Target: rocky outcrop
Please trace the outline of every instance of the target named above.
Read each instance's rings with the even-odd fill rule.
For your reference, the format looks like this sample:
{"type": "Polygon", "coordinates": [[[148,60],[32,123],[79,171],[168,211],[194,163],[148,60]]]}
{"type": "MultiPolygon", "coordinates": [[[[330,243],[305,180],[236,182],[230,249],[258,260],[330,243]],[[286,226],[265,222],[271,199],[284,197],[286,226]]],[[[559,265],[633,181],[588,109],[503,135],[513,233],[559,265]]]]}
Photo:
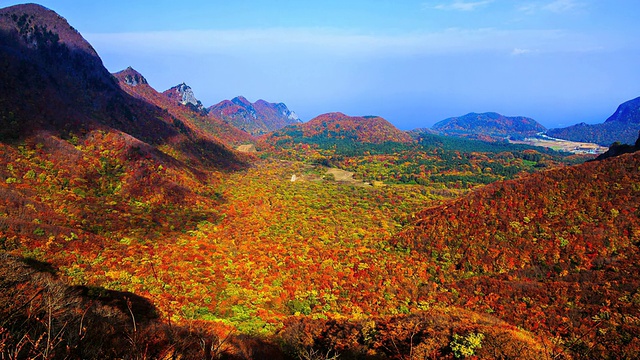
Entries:
{"type": "Polygon", "coordinates": [[[202,103],[196,98],[192,88],[184,82],[165,91],[164,94],[171,99],[173,99],[185,106],[188,106],[199,112],[206,112],[206,110],[202,103]]]}
{"type": "Polygon", "coordinates": [[[123,82],[129,86],[148,85],[146,78],[134,69],[132,67],[128,67],[128,68],[118,73],[114,74],[117,79],[122,79],[123,82]]]}

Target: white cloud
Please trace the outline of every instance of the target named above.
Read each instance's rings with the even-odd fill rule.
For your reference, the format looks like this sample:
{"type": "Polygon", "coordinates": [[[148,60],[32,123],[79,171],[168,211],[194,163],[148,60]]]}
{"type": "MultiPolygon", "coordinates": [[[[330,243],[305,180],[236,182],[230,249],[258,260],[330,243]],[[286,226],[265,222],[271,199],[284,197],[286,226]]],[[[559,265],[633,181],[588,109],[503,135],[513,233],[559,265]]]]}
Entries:
{"type": "Polygon", "coordinates": [[[557,13],[567,12],[581,8],[585,5],[579,1],[573,0],[556,0],[544,6],[543,5],[543,9],[557,13]]]}
{"type": "Polygon", "coordinates": [[[331,29],[301,28],[292,29],[270,29],[165,31],[155,32],[86,34],[87,38],[99,52],[168,55],[191,54],[195,55],[228,56],[242,58],[273,57],[281,59],[296,58],[325,60],[330,59],[380,57],[394,57],[469,53],[524,54],[525,49],[536,49],[536,52],[568,52],[602,48],[598,38],[559,30],[503,30],[491,28],[477,29],[463,29],[453,28],[435,32],[405,34],[401,35],[376,35],[352,33],[331,29]]]}
{"type": "Polygon", "coordinates": [[[453,2],[446,4],[441,4],[434,6],[435,9],[442,10],[470,11],[473,11],[480,7],[487,5],[493,2],[493,0],[473,1],[454,0],[453,2]]]}
{"type": "Polygon", "coordinates": [[[532,52],[530,49],[514,48],[511,53],[512,55],[516,56],[521,55],[528,54],[532,52]]]}
{"type": "Polygon", "coordinates": [[[511,52],[511,55],[516,56],[530,54],[534,51],[530,49],[514,48],[513,49],[511,52]]]}
{"type": "Polygon", "coordinates": [[[517,9],[522,12],[530,14],[537,12],[543,11],[547,11],[557,13],[564,13],[579,10],[585,8],[586,4],[584,2],[575,0],[554,0],[550,2],[543,2],[523,4],[517,7],[517,9]]]}

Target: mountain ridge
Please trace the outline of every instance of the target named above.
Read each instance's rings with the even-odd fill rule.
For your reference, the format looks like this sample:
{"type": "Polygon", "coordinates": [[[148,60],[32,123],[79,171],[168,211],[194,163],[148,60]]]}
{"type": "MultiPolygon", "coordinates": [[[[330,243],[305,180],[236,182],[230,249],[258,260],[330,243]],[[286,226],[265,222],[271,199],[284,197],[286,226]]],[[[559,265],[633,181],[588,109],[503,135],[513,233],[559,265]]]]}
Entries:
{"type": "Polygon", "coordinates": [[[150,86],[143,75],[131,67],[114,74],[122,89],[130,95],[149,103],[165,111],[182,122],[187,123],[221,142],[233,147],[244,144],[252,143],[256,141],[248,134],[226,123],[217,117],[208,115],[205,109],[195,97],[189,86],[184,83],[160,93],[150,86]],[[193,103],[201,105],[196,107],[193,103]]]}
{"type": "Polygon", "coordinates": [[[301,122],[297,115],[292,111],[283,103],[271,103],[264,100],[260,99],[253,103],[242,96],[238,96],[230,100],[224,100],[212,106],[207,109],[210,115],[219,117],[240,129],[244,130],[253,135],[262,135],[282,128],[288,125],[296,124],[301,122]]]}

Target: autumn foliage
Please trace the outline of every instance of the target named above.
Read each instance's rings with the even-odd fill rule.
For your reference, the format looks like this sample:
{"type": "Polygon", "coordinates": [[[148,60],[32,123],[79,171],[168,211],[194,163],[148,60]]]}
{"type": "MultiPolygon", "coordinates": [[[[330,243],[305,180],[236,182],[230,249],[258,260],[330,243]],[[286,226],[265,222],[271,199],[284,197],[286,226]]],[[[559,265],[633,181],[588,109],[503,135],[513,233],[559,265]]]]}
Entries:
{"type": "Polygon", "coordinates": [[[155,92],[132,68],[111,78],[67,22],[56,22],[59,36],[41,21],[54,15],[34,4],[0,11],[5,46],[0,48],[1,78],[16,87],[14,92],[1,92],[3,107],[0,158],[0,357],[10,359],[116,358],[135,359],[357,359],[502,358],[547,359],[638,358],[640,350],[640,252],[640,153],[633,153],[594,162],[546,150],[424,136],[413,140],[381,118],[328,114],[301,125],[288,127],[258,141],[155,92]],[[255,140],[261,150],[256,156],[237,153],[232,146],[255,140]],[[17,86],[21,76],[40,80],[41,87],[17,86]],[[354,174],[349,181],[337,179],[330,167],[354,174]],[[53,50],[71,46],[85,55],[53,50]],[[37,39],[38,50],[24,39],[37,39]],[[80,70],[67,76],[65,66],[80,70]],[[55,54],[60,63],[44,61],[55,54]]]}

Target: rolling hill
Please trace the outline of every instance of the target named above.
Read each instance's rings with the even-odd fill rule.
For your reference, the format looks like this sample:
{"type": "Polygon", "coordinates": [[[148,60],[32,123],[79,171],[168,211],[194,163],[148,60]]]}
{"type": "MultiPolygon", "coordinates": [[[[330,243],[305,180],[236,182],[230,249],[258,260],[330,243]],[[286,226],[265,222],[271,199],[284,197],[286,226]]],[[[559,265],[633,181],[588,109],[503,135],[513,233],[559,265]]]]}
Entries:
{"type": "Polygon", "coordinates": [[[638,131],[640,131],[640,97],[622,103],[617,109],[604,123],[596,124],[591,124],[581,123],[564,128],[551,129],[547,131],[548,136],[575,141],[596,143],[603,146],[609,146],[615,142],[619,142],[625,144],[633,144],[637,137],[638,131]]]}
{"type": "Polygon", "coordinates": [[[537,173],[521,179],[495,183],[473,192],[462,198],[416,213],[414,223],[395,237],[395,244],[428,254],[436,263],[431,276],[448,289],[455,289],[460,297],[454,303],[476,311],[486,311],[497,314],[501,319],[531,330],[544,329],[555,336],[581,331],[582,337],[579,341],[568,339],[565,345],[582,357],[601,358],[613,353],[625,358],[635,358],[631,345],[620,338],[640,331],[640,321],[625,322],[621,319],[638,319],[640,312],[635,304],[627,300],[636,297],[640,279],[636,276],[640,255],[640,168],[640,151],[600,161],[537,173]]]}
{"type": "Polygon", "coordinates": [[[413,141],[411,137],[405,132],[398,129],[386,120],[380,117],[374,116],[355,117],[346,115],[342,113],[327,113],[319,116],[305,123],[287,127],[273,133],[268,136],[268,141],[272,143],[298,142],[325,143],[339,142],[346,143],[372,144],[395,143],[407,144],[413,141]]]}
{"type": "Polygon", "coordinates": [[[296,124],[301,122],[297,115],[293,111],[289,110],[284,103],[270,103],[260,99],[254,103],[249,102],[246,98],[240,96],[229,100],[225,100],[208,108],[210,115],[224,120],[238,128],[244,130],[253,135],[262,135],[282,128],[288,125],[296,124]]]}
{"type": "Polygon", "coordinates": [[[472,138],[484,140],[500,140],[508,138],[515,139],[521,139],[528,136],[532,136],[538,133],[546,130],[545,127],[530,118],[520,116],[514,117],[503,116],[497,113],[490,112],[488,113],[470,113],[464,116],[448,118],[437,123],[432,126],[432,130],[443,135],[472,138]]]}

